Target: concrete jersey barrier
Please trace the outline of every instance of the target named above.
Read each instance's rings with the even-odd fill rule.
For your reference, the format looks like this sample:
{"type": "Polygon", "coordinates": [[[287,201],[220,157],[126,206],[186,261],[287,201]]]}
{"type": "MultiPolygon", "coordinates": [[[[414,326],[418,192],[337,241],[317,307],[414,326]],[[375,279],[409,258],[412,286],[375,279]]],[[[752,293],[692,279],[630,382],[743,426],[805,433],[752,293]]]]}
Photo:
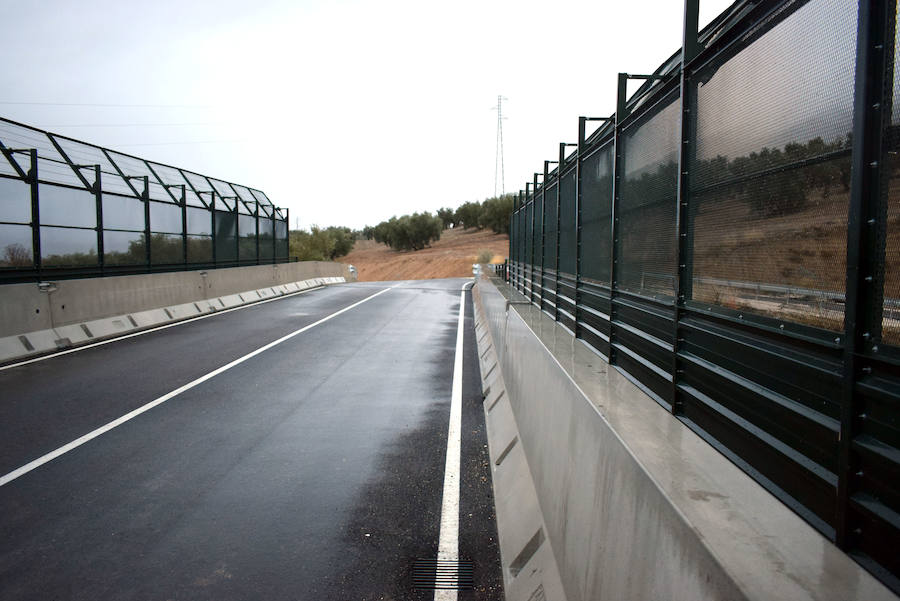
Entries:
{"type": "Polygon", "coordinates": [[[73,280],[0,286],[0,364],[127,334],[132,332],[298,292],[315,287],[341,283],[355,278],[344,264],[327,262],[300,262],[283,264],[73,280]]]}
{"type": "Polygon", "coordinates": [[[654,401],[626,377],[512,288],[483,276],[474,289],[477,331],[505,593],[507,601],[547,600],[590,601],[595,599],[740,600],[897,600],[894,594],[807,523],[654,401]]]}

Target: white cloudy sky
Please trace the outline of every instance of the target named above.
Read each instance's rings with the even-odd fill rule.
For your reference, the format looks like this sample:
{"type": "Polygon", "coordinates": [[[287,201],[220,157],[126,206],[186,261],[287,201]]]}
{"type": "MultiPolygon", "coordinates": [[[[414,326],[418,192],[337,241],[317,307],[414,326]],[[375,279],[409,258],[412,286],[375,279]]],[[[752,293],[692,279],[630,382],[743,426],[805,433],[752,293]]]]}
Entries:
{"type": "MultiPolygon", "coordinates": [[[[141,1],[105,0],[27,2],[0,0],[0,38],[5,41],[0,73],[0,115],[44,129],[261,189],[278,205],[290,208],[291,226],[344,225],[356,228],[397,215],[484,199],[494,193],[497,94],[504,95],[505,190],[516,191],[558,153],[558,142],[575,142],[578,115],[606,116],[614,112],[616,72],[650,72],[680,46],[683,4],[678,0],[528,1],[294,0],[141,1]]],[[[701,26],[731,4],[727,0],[701,0],[701,26]]]]}

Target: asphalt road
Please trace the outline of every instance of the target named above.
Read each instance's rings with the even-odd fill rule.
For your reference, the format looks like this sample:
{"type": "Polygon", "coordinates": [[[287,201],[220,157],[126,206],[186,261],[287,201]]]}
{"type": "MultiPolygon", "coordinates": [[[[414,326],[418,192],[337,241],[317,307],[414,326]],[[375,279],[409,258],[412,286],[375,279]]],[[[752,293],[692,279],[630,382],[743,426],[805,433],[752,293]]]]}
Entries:
{"type": "MultiPolygon", "coordinates": [[[[180,600],[227,599],[431,599],[433,592],[413,589],[412,572],[416,558],[433,559],[437,551],[460,291],[463,279],[410,282],[348,284],[310,292],[0,371],[0,478],[93,431],[306,326],[316,325],[220,372],[0,486],[0,599],[180,600]],[[326,321],[316,322],[360,301],[364,302],[326,321]]],[[[459,557],[475,562],[475,591],[460,591],[459,599],[501,599],[501,580],[470,297],[467,293],[464,354],[459,557]]]]}

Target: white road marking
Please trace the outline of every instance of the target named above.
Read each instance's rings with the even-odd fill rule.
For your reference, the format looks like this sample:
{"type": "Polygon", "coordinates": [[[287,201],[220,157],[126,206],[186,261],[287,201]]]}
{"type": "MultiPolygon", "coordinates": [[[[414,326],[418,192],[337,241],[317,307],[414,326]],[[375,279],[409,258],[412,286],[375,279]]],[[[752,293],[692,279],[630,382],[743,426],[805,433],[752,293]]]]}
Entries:
{"type": "Polygon", "coordinates": [[[392,289],[386,288],[380,291],[276,340],[188,383],[82,436],[75,440],[52,451],[5,475],[0,478],[0,487],[70,451],[148,411],[153,408],[246,361],[284,342],[364,303],[392,289]]]}
{"type": "MultiPolygon", "coordinates": [[[[437,557],[438,561],[458,561],[460,469],[463,357],[464,324],[465,318],[465,288],[473,282],[465,282],[460,293],[460,305],[452,382],[450,417],[448,432],[439,541],[437,557]]],[[[457,601],[457,590],[437,589],[434,595],[434,601],[457,601]]]]}
{"type": "Polygon", "coordinates": [[[326,286],[319,286],[312,288],[306,289],[276,297],[202,315],[159,326],[85,345],[78,346],[70,349],[6,365],[0,367],[1,371],[41,361],[103,345],[165,329],[243,309],[260,305],[324,288],[326,286]]]}

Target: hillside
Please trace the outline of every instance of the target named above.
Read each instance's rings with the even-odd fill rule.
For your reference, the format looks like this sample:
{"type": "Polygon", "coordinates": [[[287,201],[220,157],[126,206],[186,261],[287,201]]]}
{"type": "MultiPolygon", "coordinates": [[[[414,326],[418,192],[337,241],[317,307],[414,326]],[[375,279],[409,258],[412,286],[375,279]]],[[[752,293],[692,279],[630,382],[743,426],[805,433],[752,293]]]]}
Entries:
{"type": "Polygon", "coordinates": [[[350,254],[337,260],[343,263],[353,264],[357,269],[360,281],[376,281],[418,279],[429,279],[471,276],[472,266],[481,250],[491,250],[494,254],[493,263],[502,263],[507,256],[509,240],[507,235],[498,235],[488,230],[463,230],[459,228],[444,231],[440,240],[425,249],[417,251],[395,251],[385,245],[369,240],[358,240],[350,254]]]}

